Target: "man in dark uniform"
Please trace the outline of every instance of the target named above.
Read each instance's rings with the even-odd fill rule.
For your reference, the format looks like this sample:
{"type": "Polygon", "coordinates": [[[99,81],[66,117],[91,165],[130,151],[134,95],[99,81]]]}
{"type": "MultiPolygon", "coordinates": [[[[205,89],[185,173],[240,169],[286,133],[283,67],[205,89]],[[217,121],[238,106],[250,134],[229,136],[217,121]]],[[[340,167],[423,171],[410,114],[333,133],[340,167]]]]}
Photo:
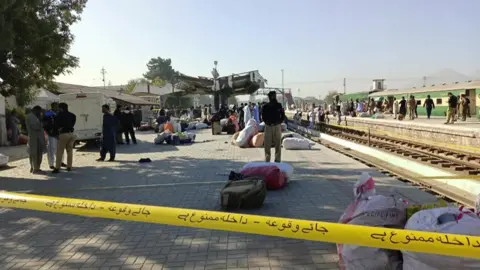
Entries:
{"type": "Polygon", "coordinates": [[[262,118],[265,124],[264,141],[265,161],[270,163],[271,157],[271,148],[273,143],[275,150],[275,162],[281,162],[281,125],[285,120],[285,114],[284,110],[281,105],[276,99],[276,91],[272,91],[268,93],[269,102],[263,106],[261,114],[262,114],[262,118]]]}
{"type": "Polygon", "coordinates": [[[108,105],[103,105],[102,108],[103,116],[102,137],[102,141],[100,153],[100,158],[96,161],[104,161],[106,157],[107,151],[111,155],[109,161],[114,161],[116,152],[116,145],[117,129],[119,122],[117,118],[110,113],[110,109],[108,105]]]}
{"type": "Polygon", "coordinates": [[[113,116],[117,118],[117,120],[120,124],[117,126],[116,131],[116,143],[120,144],[124,144],[123,142],[122,133],[123,135],[123,130],[121,125],[123,118],[123,114],[121,105],[118,105],[115,110],[113,116]]]}

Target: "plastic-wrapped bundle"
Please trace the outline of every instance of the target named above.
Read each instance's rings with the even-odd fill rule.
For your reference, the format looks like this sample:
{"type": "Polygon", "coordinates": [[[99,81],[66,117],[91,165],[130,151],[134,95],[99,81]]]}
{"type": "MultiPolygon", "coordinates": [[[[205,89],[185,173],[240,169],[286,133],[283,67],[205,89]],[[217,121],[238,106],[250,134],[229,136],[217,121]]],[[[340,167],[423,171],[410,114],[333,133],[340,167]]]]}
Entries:
{"type": "Polygon", "coordinates": [[[242,130],[237,138],[236,143],[239,147],[248,147],[250,140],[251,142],[252,137],[258,133],[257,124],[255,120],[251,119],[247,123],[244,129],[242,130]]]}
{"type": "MultiPolygon", "coordinates": [[[[405,229],[410,230],[451,234],[467,235],[476,236],[480,236],[480,217],[471,211],[450,207],[444,207],[419,211],[412,216],[406,224],[405,229]]],[[[450,269],[461,270],[480,269],[480,260],[476,259],[454,257],[450,256],[411,252],[403,251],[403,270],[437,270],[450,269]]],[[[459,240],[454,239],[452,243],[457,244],[459,240]]],[[[449,243],[448,239],[441,239],[447,243],[449,243]]]]}
{"type": "MultiPolygon", "coordinates": [[[[376,195],[374,179],[367,173],[362,173],[359,179],[354,186],[354,191],[355,200],[349,205],[340,219],[338,223],[357,225],[394,228],[403,228],[406,222],[406,211],[407,203],[403,200],[390,196],[376,195]]],[[[402,269],[402,260],[400,251],[394,251],[375,248],[350,245],[342,245],[338,244],[337,248],[339,259],[340,268],[348,270],[398,270],[402,269]]]]}

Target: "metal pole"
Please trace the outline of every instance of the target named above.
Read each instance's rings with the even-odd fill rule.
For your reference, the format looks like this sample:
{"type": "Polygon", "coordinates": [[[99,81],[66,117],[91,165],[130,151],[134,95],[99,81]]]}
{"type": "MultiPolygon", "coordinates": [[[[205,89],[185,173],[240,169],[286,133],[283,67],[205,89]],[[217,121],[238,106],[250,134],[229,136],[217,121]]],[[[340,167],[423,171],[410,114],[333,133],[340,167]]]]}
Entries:
{"type": "Polygon", "coordinates": [[[284,71],[285,70],[281,69],[282,77],[282,105],[285,106],[284,95],[285,97],[284,90],[284,71]]]}

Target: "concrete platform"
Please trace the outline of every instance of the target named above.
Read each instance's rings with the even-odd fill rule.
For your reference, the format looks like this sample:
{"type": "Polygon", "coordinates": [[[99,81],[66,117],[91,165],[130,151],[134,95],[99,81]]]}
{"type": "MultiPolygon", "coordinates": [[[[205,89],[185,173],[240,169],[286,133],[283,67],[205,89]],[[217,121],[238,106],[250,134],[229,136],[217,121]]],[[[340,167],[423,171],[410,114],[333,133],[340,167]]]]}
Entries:
{"type": "Polygon", "coordinates": [[[457,121],[453,124],[445,124],[445,118],[433,118],[429,119],[423,118],[419,118],[412,120],[406,120],[400,121],[393,119],[388,114],[386,119],[377,119],[353,117],[342,117],[342,125],[359,128],[369,129],[373,132],[378,132],[395,137],[405,137],[432,144],[439,144],[444,146],[450,148],[477,153],[480,153],[480,122],[475,119],[469,119],[465,122],[461,121],[457,121]]]}
{"type": "MultiPolygon", "coordinates": [[[[317,269],[338,269],[335,245],[323,243],[235,233],[80,217],[22,210],[0,210],[0,268],[29,270],[48,269],[317,269]]],[[[223,186],[230,170],[237,170],[250,161],[259,161],[263,159],[263,149],[242,149],[230,145],[230,135],[213,136],[208,129],[197,134],[197,143],[190,146],[157,146],[152,143],[155,135],[150,133],[137,134],[140,144],[118,147],[118,162],[96,163],[97,149],[81,149],[75,152],[74,171],[61,173],[57,175],[32,175],[28,172],[27,159],[11,163],[14,168],[0,172],[0,188],[13,191],[32,189],[56,196],[211,210],[219,210],[219,191],[223,186]],[[152,163],[138,164],[138,158],[152,158],[152,163]]],[[[269,192],[263,208],[246,212],[253,214],[327,221],[336,222],[353,197],[352,184],[363,171],[370,171],[377,181],[377,192],[387,194],[393,188],[397,195],[416,203],[436,202],[435,197],[406,184],[385,176],[358,162],[316,144],[312,151],[283,151],[283,160],[295,166],[295,173],[289,186],[283,190],[269,192]]]]}
{"type": "MultiPolygon", "coordinates": [[[[473,153],[480,154],[480,120],[473,118],[467,118],[467,121],[457,121],[453,124],[445,125],[445,118],[441,117],[435,117],[428,120],[425,116],[412,120],[406,120],[400,121],[393,119],[393,115],[385,115],[386,119],[378,119],[354,117],[348,117],[342,116],[341,126],[346,126],[367,131],[369,128],[371,132],[382,135],[386,135],[399,138],[412,139],[428,144],[433,144],[448,148],[456,149],[473,153]]],[[[336,119],[330,115],[330,124],[336,124],[336,119]]],[[[291,118],[294,114],[290,112],[286,116],[291,118]]],[[[304,113],[304,120],[306,120],[306,114],[304,113]]]]}

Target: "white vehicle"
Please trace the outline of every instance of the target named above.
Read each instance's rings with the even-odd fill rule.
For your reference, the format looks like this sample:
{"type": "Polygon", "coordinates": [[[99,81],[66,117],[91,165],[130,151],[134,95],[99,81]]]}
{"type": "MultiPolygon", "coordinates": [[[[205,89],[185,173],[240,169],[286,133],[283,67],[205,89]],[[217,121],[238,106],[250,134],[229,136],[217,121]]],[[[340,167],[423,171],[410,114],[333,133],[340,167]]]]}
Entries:
{"type": "Polygon", "coordinates": [[[60,102],[68,104],[69,111],[76,115],[76,123],[74,128],[74,132],[77,138],[76,141],[89,141],[101,139],[102,131],[103,117],[102,106],[106,104],[110,106],[110,111],[113,112],[116,108],[116,104],[113,99],[106,96],[102,93],[73,93],[71,94],[63,94],[59,95],[60,102]]]}

